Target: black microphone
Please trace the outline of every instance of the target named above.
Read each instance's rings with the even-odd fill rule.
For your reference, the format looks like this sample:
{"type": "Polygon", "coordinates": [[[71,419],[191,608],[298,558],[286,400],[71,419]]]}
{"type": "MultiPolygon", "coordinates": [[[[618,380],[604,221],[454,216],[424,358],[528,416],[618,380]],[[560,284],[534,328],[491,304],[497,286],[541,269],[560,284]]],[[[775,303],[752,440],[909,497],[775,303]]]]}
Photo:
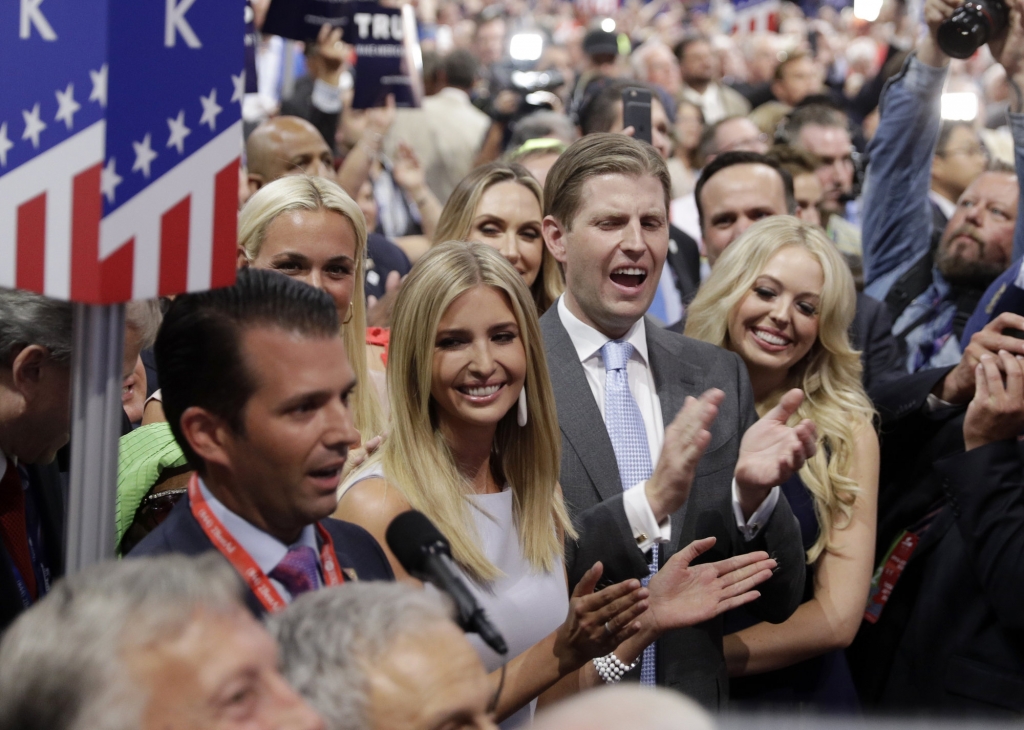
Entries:
{"type": "Polygon", "coordinates": [[[410,510],[395,517],[386,530],[386,542],[404,569],[415,578],[428,582],[449,595],[456,605],[458,616],[457,622],[464,631],[476,633],[496,652],[503,655],[508,651],[505,640],[490,622],[454,566],[448,541],[430,520],[421,512],[410,510]]]}

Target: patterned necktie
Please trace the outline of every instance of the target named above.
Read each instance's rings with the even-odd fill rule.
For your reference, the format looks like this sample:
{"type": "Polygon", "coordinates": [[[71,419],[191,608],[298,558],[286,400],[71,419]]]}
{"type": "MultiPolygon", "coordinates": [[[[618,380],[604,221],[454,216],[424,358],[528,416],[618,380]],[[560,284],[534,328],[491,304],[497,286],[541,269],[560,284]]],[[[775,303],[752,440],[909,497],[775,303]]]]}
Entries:
{"type": "Polygon", "coordinates": [[[0,484],[0,535],[12,562],[20,574],[25,587],[33,601],[39,596],[29,548],[25,506],[25,496],[19,471],[13,462],[8,458],[6,470],[0,484]]]}
{"type": "MultiPolygon", "coordinates": [[[[629,388],[626,366],[635,348],[631,343],[619,341],[609,341],[603,346],[601,351],[606,371],[605,396],[605,423],[612,444],[624,490],[650,478],[653,471],[647,434],[640,410],[629,388]]],[[[656,679],[656,646],[654,642],[644,649],[641,668],[641,684],[654,686],[656,679]]],[[[649,568],[649,575],[641,581],[646,586],[658,569],[658,545],[651,547],[652,558],[649,568]]]]}
{"type": "Polygon", "coordinates": [[[269,574],[270,578],[276,580],[285,587],[294,599],[303,593],[317,589],[318,582],[317,561],[316,552],[310,547],[305,545],[291,547],[285,556],[269,574]]]}

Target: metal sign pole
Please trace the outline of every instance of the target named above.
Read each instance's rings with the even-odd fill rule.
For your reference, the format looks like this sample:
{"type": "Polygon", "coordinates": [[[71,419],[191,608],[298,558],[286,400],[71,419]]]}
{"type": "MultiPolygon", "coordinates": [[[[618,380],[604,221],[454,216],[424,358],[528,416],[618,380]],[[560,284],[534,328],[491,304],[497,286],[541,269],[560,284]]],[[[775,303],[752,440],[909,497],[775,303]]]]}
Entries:
{"type": "Polygon", "coordinates": [[[125,304],[93,305],[75,303],[74,336],[70,481],[67,521],[66,572],[72,574],[90,565],[114,557],[115,530],[114,524],[119,442],[122,418],[122,367],[125,325],[125,304]]]}

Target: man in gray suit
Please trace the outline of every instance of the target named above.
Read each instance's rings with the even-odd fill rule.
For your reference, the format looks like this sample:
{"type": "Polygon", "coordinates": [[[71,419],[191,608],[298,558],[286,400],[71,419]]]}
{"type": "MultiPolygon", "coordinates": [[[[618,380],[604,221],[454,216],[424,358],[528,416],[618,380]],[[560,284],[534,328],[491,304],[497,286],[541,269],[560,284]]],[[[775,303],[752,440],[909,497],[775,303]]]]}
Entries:
{"type": "MultiPolygon", "coordinates": [[[[776,408],[758,421],[744,363],[731,352],[666,331],[644,319],[667,255],[670,179],[664,162],[652,146],[619,135],[594,133],[576,142],[556,161],[546,181],[543,232],[547,246],[564,268],[568,290],[541,320],[562,435],[561,486],[581,537],[566,548],[570,583],[574,584],[595,560],[602,560],[608,581],[649,576],[648,550],[661,565],[696,538],[715,536],[716,544],[702,559],[713,560],[766,549],[779,564],[775,575],[759,587],[762,596],[749,607],[763,619],[778,623],[791,616],[802,598],[805,568],[799,529],[790,507],[777,487],[815,452],[815,428],[809,421],[791,428],[785,424],[803,399],[801,391],[789,391],[776,408]]],[[[643,680],[678,689],[714,709],[728,698],[728,680],[722,649],[722,623],[719,617],[696,626],[665,632],[639,673],[643,680]]]]}

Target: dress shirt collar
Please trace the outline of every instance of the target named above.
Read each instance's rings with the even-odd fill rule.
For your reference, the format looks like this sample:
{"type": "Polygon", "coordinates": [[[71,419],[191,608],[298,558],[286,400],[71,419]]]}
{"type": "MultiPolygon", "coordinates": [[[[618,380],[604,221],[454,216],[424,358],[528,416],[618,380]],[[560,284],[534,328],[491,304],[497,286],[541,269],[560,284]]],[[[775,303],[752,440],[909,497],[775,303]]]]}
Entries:
{"type": "MultiPolygon", "coordinates": [[[[269,574],[286,555],[290,546],[286,546],[276,538],[266,533],[231,511],[214,497],[200,477],[199,484],[201,492],[211,510],[237,542],[249,555],[264,574],[269,574]]],[[[294,545],[305,545],[313,548],[319,562],[319,550],[316,539],[315,529],[313,525],[307,525],[294,545]]]]}
{"type": "MultiPolygon", "coordinates": [[[[611,339],[575,316],[566,305],[564,294],[557,299],[558,315],[574,346],[581,364],[595,356],[600,356],[600,350],[611,339]]],[[[629,329],[621,341],[626,341],[633,345],[636,353],[645,364],[649,363],[645,324],[645,320],[642,316],[629,329]]]]}
{"type": "Polygon", "coordinates": [[[955,212],[957,207],[957,203],[948,199],[939,193],[933,190],[929,190],[929,198],[940,210],[947,219],[951,218],[955,212]]]}

